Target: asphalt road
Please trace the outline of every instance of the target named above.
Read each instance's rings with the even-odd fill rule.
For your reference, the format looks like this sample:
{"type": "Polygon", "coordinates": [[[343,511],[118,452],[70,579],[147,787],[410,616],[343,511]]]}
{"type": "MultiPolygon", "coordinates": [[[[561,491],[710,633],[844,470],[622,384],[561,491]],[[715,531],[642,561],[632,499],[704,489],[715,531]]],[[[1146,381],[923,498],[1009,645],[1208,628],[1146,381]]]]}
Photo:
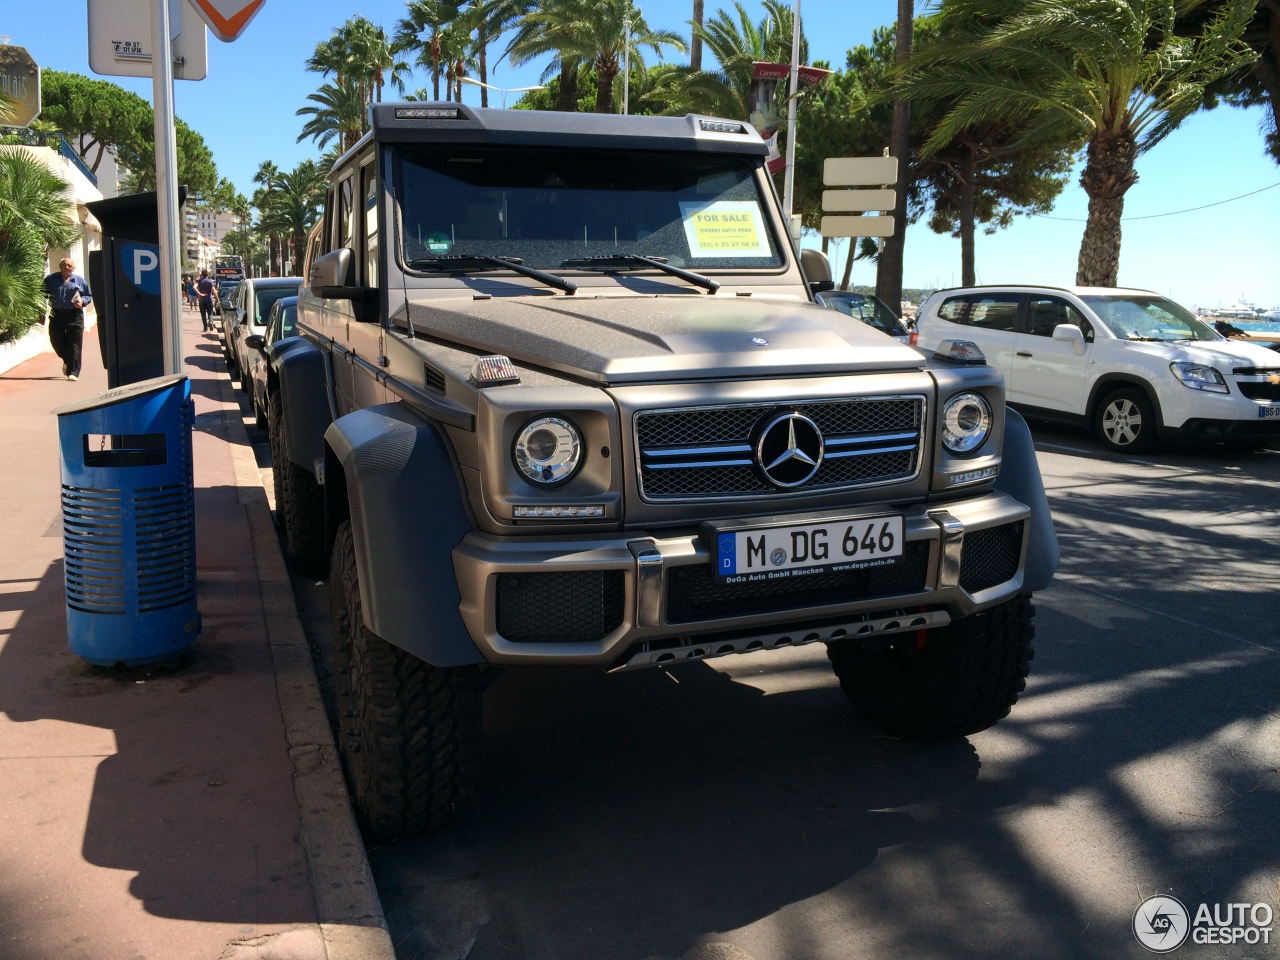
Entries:
{"type": "MultiPolygon", "coordinates": [[[[401,960],[790,960],[1147,957],[1130,930],[1141,899],[1160,892],[1176,896],[1194,912],[1200,903],[1268,903],[1280,918],[1280,536],[1280,450],[1166,449],[1144,458],[1113,457],[1078,432],[1035,425],[1041,465],[1055,514],[1063,557],[1055,583],[1038,597],[1037,651],[1027,692],[1006,721],[963,742],[923,747],[881,737],[858,720],[841,693],[819,646],[610,677],[594,671],[507,671],[486,695],[485,771],[478,801],[463,822],[433,838],[370,849],[378,888],[401,960]]],[[[295,578],[304,619],[318,651],[327,645],[327,589],[295,578]]],[[[1188,944],[1178,955],[1238,959],[1280,956],[1280,946],[1188,944]]]]}

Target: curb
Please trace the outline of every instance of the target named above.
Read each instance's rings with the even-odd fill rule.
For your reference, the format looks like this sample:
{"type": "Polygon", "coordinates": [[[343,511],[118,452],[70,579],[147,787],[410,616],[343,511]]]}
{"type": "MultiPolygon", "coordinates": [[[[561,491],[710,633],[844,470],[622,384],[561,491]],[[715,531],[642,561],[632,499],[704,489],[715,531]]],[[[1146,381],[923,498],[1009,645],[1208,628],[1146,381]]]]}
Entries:
{"type": "Polygon", "coordinates": [[[256,460],[233,388],[226,376],[217,375],[239,501],[244,506],[248,520],[289,755],[294,768],[294,786],[299,810],[300,842],[308,862],[316,911],[327,960],[395,960],[395,953],[357,824],[353,815],[317,679],[256,460]]]}

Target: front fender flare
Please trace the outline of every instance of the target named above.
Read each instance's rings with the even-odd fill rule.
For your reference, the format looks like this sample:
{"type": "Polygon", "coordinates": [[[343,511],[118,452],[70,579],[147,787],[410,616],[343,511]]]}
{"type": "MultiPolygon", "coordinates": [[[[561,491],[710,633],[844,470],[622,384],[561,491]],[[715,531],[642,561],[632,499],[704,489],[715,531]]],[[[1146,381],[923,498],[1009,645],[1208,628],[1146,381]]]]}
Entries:
{"type": "Polygon", "coordinates": [[[401,402],[363,408],[333,421],[324,436],[334,462],[341,468],[351,523],[365,625],[379,637],[437,667],[450,667],[484,662],[462,620],[452,552],[472,526],[447,442],[438,427],[414,414],[401,402]]]}
{"type": "Polygon", "coordinates": [[[1029,538],[1024,573],[1024,591],[1031,592],[1044,589],[1051,581],[1059,560],[1059,550],[1052,518],[1037,459],[1032,436],[1024,418],[1012,408],[1007,408],[1001,470],[994,485],[996,489],[1013,497],[1031,509],[1029,538]]]}
{"type": "Polygon", "coordinates": [[[285,447],[289,461],[314,474],[317,463],[324,457],[324,433],[334,418],[325,351],[304,337],[293,337],[279,342],[272,347],[272,369],[275,375],[282,412],[285,447]]]}

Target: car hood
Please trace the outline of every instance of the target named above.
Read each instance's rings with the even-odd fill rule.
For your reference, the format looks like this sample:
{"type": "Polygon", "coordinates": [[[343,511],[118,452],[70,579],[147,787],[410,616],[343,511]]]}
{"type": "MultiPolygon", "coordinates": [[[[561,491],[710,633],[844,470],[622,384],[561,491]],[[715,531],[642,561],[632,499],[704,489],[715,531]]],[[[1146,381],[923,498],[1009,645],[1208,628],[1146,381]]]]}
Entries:
{"type": "Polygon", "coordinates": [[[876,330],[834,312],[806,302],[695,295],[675,297],[578,297],[458,298],[411,301],[392,320],[405,327],[405,310],[417,330],[429,328],[433,336],[484,352],[507,355],[516,362],[552,369],[604,384],[728,377],[777,377],[825,373],[837,374],[920,369],[921,354],[876,330]]]}
{"type": "Polygon", "coordinates": [[[1280,358],[1275,351],[1247,342],[1232,340],[1158,343],[1127,341],[1128,347],[1173,362],[1188,362],[1208,365],[1214,367],[1224,374],[1230,374],[1234,367],[1252,366],[1263,367],[1280,367],[1280,358]]]}

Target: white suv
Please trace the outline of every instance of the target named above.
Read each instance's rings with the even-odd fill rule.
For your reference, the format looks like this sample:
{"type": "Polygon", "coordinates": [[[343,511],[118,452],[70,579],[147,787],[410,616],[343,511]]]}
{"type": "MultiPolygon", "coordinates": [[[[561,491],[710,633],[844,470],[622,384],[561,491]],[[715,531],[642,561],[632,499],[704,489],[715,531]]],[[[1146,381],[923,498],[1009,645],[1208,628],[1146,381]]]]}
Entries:
{"type": "Polygon", "coordinates": [[[978,343],[989,363],[1003,372],[1008,400],[1030,416],[1081,421],[1092,425],[1102,443],[1114,451],[1141,452],[1162,436],[1257,440],[1280,437],[1280,355],[1264,347],[1220,336],[1213,327],[1174,302],[1148,290],[1091,287],[1000,286],[953,289],[936,292],[919,309],[920,350],[931,351],[944,339],[963,339],[978,343]]]}

